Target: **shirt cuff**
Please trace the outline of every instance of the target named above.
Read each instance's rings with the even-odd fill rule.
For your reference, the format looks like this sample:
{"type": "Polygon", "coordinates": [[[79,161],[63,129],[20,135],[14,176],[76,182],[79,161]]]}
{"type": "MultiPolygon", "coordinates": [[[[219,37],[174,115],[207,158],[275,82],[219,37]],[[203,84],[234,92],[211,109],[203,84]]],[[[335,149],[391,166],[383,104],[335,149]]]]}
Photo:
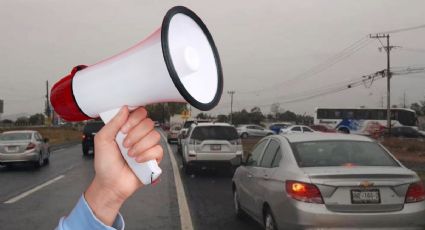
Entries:
{"type": "Polygon", "coordinates": [[[101,230],[124,230],[125,224],[122,215],[118,214],[112,226],[108,226],[101,222],[94,214],[85,200],[84,196],[81,196],[78,202],[72,211],[69,216],[61,218],[59,225],[57,229],[60,230],[86,229],[101,230]]]}

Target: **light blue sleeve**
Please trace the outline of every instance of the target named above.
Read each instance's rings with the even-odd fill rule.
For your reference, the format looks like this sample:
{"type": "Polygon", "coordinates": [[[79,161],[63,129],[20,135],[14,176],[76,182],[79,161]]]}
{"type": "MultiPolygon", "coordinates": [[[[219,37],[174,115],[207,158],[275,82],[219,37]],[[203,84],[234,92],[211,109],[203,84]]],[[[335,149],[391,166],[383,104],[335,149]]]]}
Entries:
{"type": "Polygon", "coordinates": [[[123,230],[125,226],[124,220],[119,213],[112,226],[108,226],[106,225],[96,218],[86,201],[82,195],[77,204],[69,215],[61,218],[59,224],[55,230],[86,230],[84,229],[91,230],[123,230]]]}

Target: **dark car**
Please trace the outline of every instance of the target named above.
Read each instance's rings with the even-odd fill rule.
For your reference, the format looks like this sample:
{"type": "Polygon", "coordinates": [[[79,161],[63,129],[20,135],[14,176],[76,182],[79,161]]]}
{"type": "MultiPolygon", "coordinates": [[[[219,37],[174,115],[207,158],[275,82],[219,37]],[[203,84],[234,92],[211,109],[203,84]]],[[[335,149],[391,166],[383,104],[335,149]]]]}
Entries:
{"type": "Polygon", "coordinates": [[[89,122],[84,126],[82,140],[82,145],[83,155],[88,155],[91,153],[95,154],[94,153],[94,137],[97,132],[104,126],[104,123],[101,121],[95,121],[93,122],[89,122]]]}
{"type": "Polygon", "coordinates": [[[425,136],[424,134],[419,131],[415,128],[410,126],[402,126],[398,127],[395,127],[391,128],[391,136],[398,137],[417,138],[424,138],[425,136]]]}

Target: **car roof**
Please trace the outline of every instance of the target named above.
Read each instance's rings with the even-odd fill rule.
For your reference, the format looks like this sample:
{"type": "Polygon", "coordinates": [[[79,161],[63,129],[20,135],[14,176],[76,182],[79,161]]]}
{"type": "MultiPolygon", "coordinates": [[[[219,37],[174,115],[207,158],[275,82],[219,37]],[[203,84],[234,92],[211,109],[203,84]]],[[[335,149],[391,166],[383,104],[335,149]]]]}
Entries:
{"type": "Polygon", "coordinates": [[[207,122],[205,123],[199,123],[195,126],[197,127],[208,126],[233,126],[227,123],[215,122],[207,122]]]}
{"type": "Polygon", "coordinates": [[[7,131],[3,132],[3,134],[12,133],[33,133],[37,131],[31,130],[15,130],[13,131],[7,131]]]}
{"type": "Polygon", "coordinates": [[[288,141],[292,143],[297,142],[318,141],[335,140],[358,141],[362,141],[373,142],[373,140],[365,136],[351,134],[329,133],[322,133],[318,132],[317,133],[313,133],[291,134],[285,134],[279,135],[283,138],[286,138],[288,141]]]}

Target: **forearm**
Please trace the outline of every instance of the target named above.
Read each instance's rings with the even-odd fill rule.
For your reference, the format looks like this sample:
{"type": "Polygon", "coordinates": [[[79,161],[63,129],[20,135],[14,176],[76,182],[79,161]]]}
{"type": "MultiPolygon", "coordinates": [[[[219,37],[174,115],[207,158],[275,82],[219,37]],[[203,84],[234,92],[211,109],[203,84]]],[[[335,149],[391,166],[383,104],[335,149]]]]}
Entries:
{"type": "Polygon", "coordinates": [[[106,225],[111,226],[114,222],[125,199],[114,191],[109,187],[101,185],[96,178],[95,178],[90,185],[84,195],[85,199],[96,217],[106,225]]]}

